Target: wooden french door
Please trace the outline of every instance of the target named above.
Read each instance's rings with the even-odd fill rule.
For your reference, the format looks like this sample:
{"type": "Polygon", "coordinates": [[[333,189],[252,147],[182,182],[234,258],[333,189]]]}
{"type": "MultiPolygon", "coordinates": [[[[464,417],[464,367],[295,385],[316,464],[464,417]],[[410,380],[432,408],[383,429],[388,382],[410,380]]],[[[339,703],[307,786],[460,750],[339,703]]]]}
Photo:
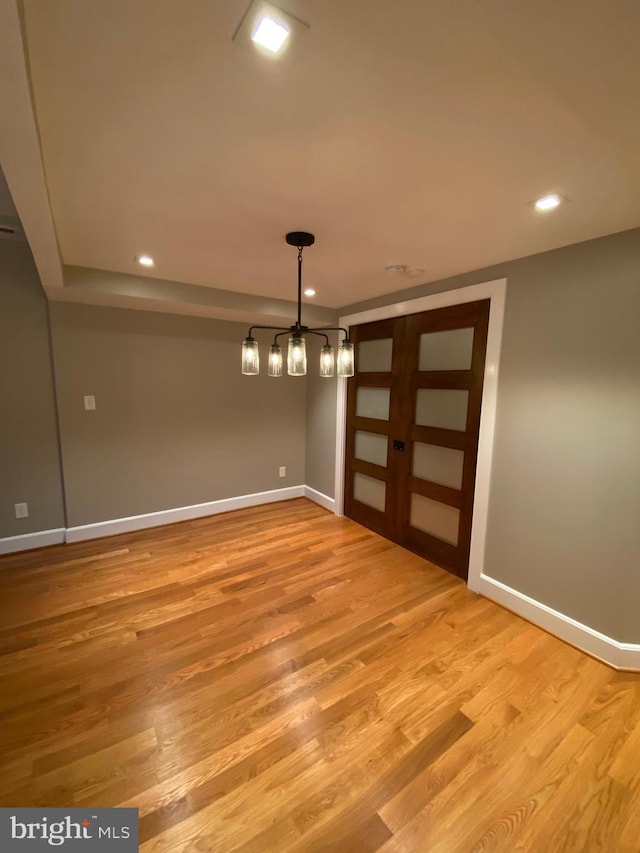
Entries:
{"type": "Polygon", "coordinates": [[[351,327],[350,334],[356,348],[356,373],[348,384],[345,480],[345,515],[412,550],[462,578],[467,579],[482,391],[489,312],[489,299],[351,327]]]}

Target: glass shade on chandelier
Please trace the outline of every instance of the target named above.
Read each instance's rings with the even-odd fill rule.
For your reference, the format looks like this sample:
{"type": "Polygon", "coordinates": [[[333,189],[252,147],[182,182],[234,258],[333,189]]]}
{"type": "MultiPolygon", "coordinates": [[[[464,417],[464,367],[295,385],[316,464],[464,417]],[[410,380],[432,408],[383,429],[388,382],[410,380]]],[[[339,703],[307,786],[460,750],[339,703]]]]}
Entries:
{"type": "Polygon", "coordinates": [[[349,340],[347,330],[341,327],[323,327],[311,328],[302,324],[301,313],[302,281],[302,253],[304,248],[312,245],[315,241],[314,235],[307,232],[291,232],[286,235],[287,244],[298,248],[298,282],[297,321],[289,327],[278,327],[258,325],[250,327],[249,332],[242,345],[242,374],[247,375],[259,375],[259,360],[258,345],[253,335],[254,328],[268,330],[276,333],[268,354],[268,375],[272,377],[281,377],[284,372],[283,353],[277,339],[288,333],[287,360],[287,374],[293,376],[306,376],[307,370],[306,335],[319,336],[325,340],[320,352],[319,375],[327,379],[336,375],[336,361],[333,348],[329,342],[328,332],[341,332],[345,336],[338,348],[337,365],[337,376],[342,377],[354,376],[354,344],[349,340]]]}
{"type": "Polygon", "coordinates": [[[321,348],[320,359],[320,377],[329,378],[334,376],[334,355],[333,346],[326,344],[321,348]]]}
{"type": "Polygon", "coordinates": [[[287,369],[288,375],[295,376],[305,376],[307,372],[307,366],[306,345],[304,337],[295,333],[288,339],[287,362],[287,369]]]}
{"type": "Polygon", "coordinates": [[[281,347],[277,344],[273,344],[270,349],[268,361],[268,375],[272,377],[281,377],[283,374],[283,356],[281,347]]]}
{"type": "Polygon", "coordinates": [[[346,339],[339,345],[338,358],[338,376],[346,377],[350,377],[354,376],[354,345],[350,340],[346,339]]]}
{"type": "Polygon", "coordinates": [[[259,353],[257,341],[253,337],[249,336],[245,340],[242,345],[242,374],[247,375],[259,375],[259,353]]]}

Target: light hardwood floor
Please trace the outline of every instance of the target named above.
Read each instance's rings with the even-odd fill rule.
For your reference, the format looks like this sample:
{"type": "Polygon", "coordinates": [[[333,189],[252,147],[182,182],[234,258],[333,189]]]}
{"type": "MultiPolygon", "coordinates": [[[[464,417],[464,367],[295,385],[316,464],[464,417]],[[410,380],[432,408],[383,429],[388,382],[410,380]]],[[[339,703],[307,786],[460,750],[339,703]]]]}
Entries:
{"type": "Polygon", "coordinates": [[[0,751],[0,805],[131,806],[140,808],[141,850],[283,853],[292,851],[452,853],[456,851],[598,851],[638,853],[640,849],[640,676],[614,671],[468,590],[462,582],[346,519],[341,519],[302,499],[142,532],[0,558],[0,751]]]}

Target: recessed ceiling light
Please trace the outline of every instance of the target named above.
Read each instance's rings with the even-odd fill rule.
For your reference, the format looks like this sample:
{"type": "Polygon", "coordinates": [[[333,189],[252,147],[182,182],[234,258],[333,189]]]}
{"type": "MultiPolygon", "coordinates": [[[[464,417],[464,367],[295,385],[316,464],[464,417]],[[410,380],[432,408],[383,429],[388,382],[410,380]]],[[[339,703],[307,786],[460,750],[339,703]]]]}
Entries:
{"type": "Polygon", "coordinates": [[[309,28],[308,24],[268,0],[251,0],[232,38],[237,45],[249,49],[255,54],[256,50],[265,58],[278,60],[292,48],[309,28]]]}
{"type": "Polygon", "coordinates": [[[538,199],[534,202],[534,209],[539,212],[544,212],[552,210],[558,207],[561,203],[563,199],[558,193],[552,193],[538,199]]]}
{"type": "Polygon", "coordinates": [[[141,265],[146,267],[150,267],[154,266],[154,261],[152,257],[145,254],[143,254],[136,257],[135,260],[141,265]]]}
{"type": "Polygon", "coordinates": [[[308,297],[312,297],[316,295],[316,293],[315,289],[311,288],[306,288],[304,291],[304,295],[308,297]]]}
{"type": "Polygon", "coordinates": [[[264,47],[275,54],[282,48],[290,33],[289,29],[278,23],[270,17],[265,16],[260,19],[257,27],[251,37],[252,41],[264,47]]]}

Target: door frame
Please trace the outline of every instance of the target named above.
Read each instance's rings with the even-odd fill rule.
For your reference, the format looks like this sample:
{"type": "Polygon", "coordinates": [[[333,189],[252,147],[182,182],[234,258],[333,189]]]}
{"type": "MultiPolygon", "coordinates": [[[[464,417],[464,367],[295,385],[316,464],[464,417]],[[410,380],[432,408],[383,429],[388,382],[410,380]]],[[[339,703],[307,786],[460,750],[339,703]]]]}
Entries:
{"type": "MultiPolygon", "coordinates": [[[[340,317],[339,326],[346,328],[356,325],[490,298],[490,309],[478,447],[468,580],[468,587],[475,591],[480,591],[480,580],[483,572],[491,481],[491,476],[505,303],[506,299],[507,279],[502,278],[396,303],[340,317]]],[[[346,406],[347,386],[346,379],[337,382],[335,495],[335,515],[344,516],[344,478],[346,431],[346,406]]]]}

